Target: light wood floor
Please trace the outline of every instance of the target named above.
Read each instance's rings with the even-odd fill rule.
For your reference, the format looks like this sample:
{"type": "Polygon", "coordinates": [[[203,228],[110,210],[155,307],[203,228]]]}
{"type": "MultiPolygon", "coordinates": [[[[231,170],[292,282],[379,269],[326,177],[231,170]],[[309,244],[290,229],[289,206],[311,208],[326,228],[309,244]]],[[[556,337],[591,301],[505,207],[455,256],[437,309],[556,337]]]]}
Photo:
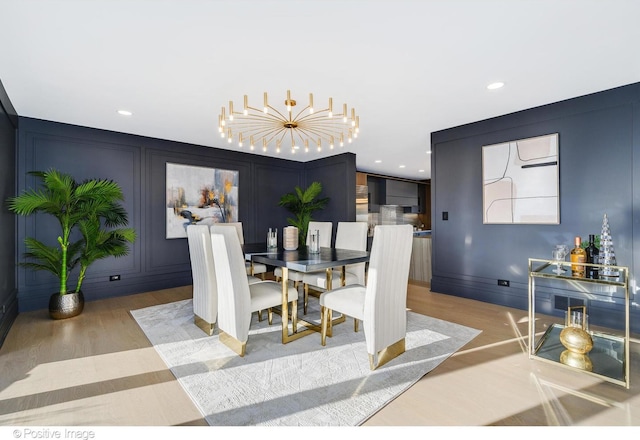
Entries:
{"type": "MultiPolygon", "coordinates": [[[[201,415],[152,347],[130,314],[131,310],[191,297],[191,287],[177,288],[87,303],[82,315],[65,321],[52,321],[45,310],[19,314],[0,351],[0,425],[19,426],[142,426],[206,425],[201,415]]],[[[481,334],[366,422],[370,426],[486,426],[490,425],[527,426],[535,425],[640,426],[640,346],[636,343],[631,344],[631,390],[556,366],[529,359],[526,354],[527,312],[431,292],[427,286],[409,285],[408,306],[414,311],[482,330],[481,334]]]]}

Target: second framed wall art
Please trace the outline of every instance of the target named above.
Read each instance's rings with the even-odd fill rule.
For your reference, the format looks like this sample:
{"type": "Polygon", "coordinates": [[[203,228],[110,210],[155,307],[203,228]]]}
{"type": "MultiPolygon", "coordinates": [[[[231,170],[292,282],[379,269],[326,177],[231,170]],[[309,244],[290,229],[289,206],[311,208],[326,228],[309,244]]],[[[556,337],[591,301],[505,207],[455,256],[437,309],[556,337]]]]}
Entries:
{"type": "Polygon", "coordinates": [[[559,183],[559,137],[557,133],[542,136],[506,142],[482,147],[483,201],[483,224],[560,224],[559,208],[560,204],[559,183]]]}

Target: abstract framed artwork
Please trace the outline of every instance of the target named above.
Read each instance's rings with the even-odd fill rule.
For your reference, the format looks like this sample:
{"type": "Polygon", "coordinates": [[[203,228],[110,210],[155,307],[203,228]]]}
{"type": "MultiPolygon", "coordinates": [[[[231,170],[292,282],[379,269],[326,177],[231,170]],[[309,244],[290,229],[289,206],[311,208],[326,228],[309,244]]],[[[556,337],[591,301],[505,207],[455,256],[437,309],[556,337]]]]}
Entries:
{"type": "Polygon", "coordinates": [[[166,239],[186,238],[186,227],[191,224],[205,224],[238,222],[238,171],[170,163],[166,163],[166,239]]]}
{"type": "Polygon", "coordinates": [[[560,204],[559,185],[559,137],[557,133],[547,135],[483,146],[482,151],[483,195],[483,224],[560,224],[559,208],[560,204]]]}

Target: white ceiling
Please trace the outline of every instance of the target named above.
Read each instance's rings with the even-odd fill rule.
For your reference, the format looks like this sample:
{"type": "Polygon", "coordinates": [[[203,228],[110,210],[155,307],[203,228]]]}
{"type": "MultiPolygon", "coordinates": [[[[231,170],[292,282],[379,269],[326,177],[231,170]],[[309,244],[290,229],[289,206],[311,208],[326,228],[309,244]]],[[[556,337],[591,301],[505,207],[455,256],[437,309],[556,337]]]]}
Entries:
{"type": "Polygon", "coordinates": [[[333,97],[335,103],[347,102],[360,115],[361,136],[345,148],[292,155],[284,149],[280,157],[304,161],[345,151],[356,153],[358,170],[413,179],[430,178],[430,133],[439,130],[640,81],[640,0],[454,0],[444,1],[378,0],[0,0],[0,78],[18,115],[220,148],[239,148],[224,141],[217,134],[217,116],[230,99],[240,105],[244,93],[259,105],[263,92],[268,92],[272,102],[284,100],[287,89],[301,102],[312,92],[316,102],[333,97]],[[502,89],[490,91],[485,87],[496,80],[506,83],[502,89]],[[130,118],[117,115],[120,108],[134,112],[130,118]]]}

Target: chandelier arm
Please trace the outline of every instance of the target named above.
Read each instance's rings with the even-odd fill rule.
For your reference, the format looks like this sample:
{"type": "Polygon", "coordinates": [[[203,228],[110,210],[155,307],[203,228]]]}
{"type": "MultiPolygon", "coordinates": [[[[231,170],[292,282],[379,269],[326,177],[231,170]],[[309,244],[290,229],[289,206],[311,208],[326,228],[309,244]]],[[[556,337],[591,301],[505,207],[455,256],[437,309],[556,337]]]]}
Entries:
{"type": "Polygon", "coordinates": [[[300,142],[303,146],[304,144],[304,139],[297,130],[289,130],[290,134],[291,142],[291,147],[293,150],[296,146],[296,141],[294,135],[295,134],[297,134],[300,139],[300,142]]]}
{"type": "Polygon", "coordinates": [[[266,138],[268,134],[269,135],[271,136],[267,139],[267,144],[270,144],[279,134],[283,134],[280,138],[280,139],[284,138],[285,135],[286,137],[286,130],[283,126],[281,129],[277,130],[273,130],[273,131],[266,134],[263,138],[266,138]]]}
{"type": "Polygon", "coordinates": [[[345,124],[341,122],[340,123],[332,122],[334,123],[326,122],[320,122],[322,121],[314,122],[303,121],[297,124],[299,127],[308,128],[318,127],[326,130],[339,131],[343,131],[347,130],[352,127],[348,124],[345,124]]]}
{"type": "MultiPolygon", "coordinates": [[[[305,118],[304,113],[306,111],[309,109],[309,106],[306,106],[306,107],[302,109],[297,113],[295,117],[291,118],[291,120],[296,122],[300,120],[305,118]],[[303,115],[302,117],[300,116],[303,115]]],[[[307,115],[309,115],[308,112],[307,115]]]]}
{"type": "Polygon", "coordinates": [[[312,124],[302,123],[298,125],[298,129],[311,130],[317,130],[326,133],[338,133],[336,134],[344,133],[348,133],[350,127],[345,125],[327,124],[312,124]]]}
{"type": "Polygon", "coordinates": [[[269,128],[264,128],[259,130],[247,131],[247,132],[246,136],[243,132],[243,136],[246,137],[254,136],[254,138],[256,138],[260,140],[267,137],[272,133],[278,132],[286,129],[283,128],[285,127],[271,127],[269,128]]]}
{"type": "MultiPolygon", "coordinates": [[[[286,116],[277,109],[273,107],[270,105],[268,105],[269,110],[270,109],[281,118],[282,121],[287,121],[291,120],[290,117],[288,117],[286,116]]],[[[267,113],[270,114],[272,113],[267,113]]]]}
{"type": "Polygon", "coordinates": [[[331,118],[328,117],[328,110],[324,111],[317,111],[312,114],[307,114],[300,118],[299,121],[306,120],[318,120],[320,121],[325,120],[330,121],[340,119],[341,119],[345,116],[342,114],[333,114],[331,118]]]}
{"type": "Polygon", "coordinates": [[[317,143],[314,139],[318,138],[318,137],[325,141],[330,142],[331,137],[338,138],[343,133],[330,132],[322,131],[314,129],[303,129],[298,130],[299,133],[302,133],[312,140],[317,143]]]}
{"type": "Polygon", "coordinates": [[[283,120],[275,114],[271,113],[266,114],[262,112],[257,112],[256,110],[255,114],[251,113],[246,115],[242,114],[238,115],[233,121],[230,121],[227,123],[232,124],[239,120],[251,120],[274,121],[279,121],[283,120]]]}

